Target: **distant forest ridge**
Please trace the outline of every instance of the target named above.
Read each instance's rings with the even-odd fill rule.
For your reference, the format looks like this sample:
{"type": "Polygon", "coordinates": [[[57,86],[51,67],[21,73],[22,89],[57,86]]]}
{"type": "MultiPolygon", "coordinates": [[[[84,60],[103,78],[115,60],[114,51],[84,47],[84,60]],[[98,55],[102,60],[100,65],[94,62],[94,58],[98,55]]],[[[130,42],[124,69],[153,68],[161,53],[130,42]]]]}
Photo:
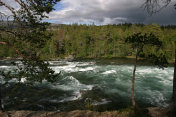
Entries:
{"type": "MultiPolygon", "coordinates": [[[[68,24],[64,24],[50,23],[50,27],[58,27],[68,25],[73,26],[71,25],[75,25],[82,26],[80,25],[89,26],[105,26],[109,25],[116,26],[120,26],[124,25],[129,26],[135,25],[138,26],[142,26],[155,24],[155,23],[150,24],[136,23],[129,23],[125,22],[127,23],[112,24],[100,25],[93,24],[95,23],[89,24],[82,24],[76,23],[68,24]]],[[[162,28],[171,28],[176,29],[176,25],[169,24],[161,25],[157,24],[158,25],[162,28]]]]}
{"type": "MultiPolygon", "coordinates": [[[[163,43],[163,50],[162,50],[166,55],[168,60],[173,61],[174,57],[176,37],[176,26],[174,25],[161,26],[154,23],[150,25],[124,23],[126,24],[110,25],[85,25],[79,24],[81,25],[75,24],[70,25],[60,24],[51,24],[46,30],[53,33],[52,39],[48,41],[44,47],[39,52],[42,59],[50,60],[51,59],[62,58],[67,57],[71,55],[75,58],[102,58],[123,57],[133,57],[135,53],[135,51],[131,46],[130,44],[125,43],[125,38],[135,33],[145,33],[149,34],[152,33],[158,37],[163,43]]],[[[4,46],[0,46],[0,58],[9,57],[17,57],[16,53],[11,48],[4,46]]],[[[154,48],[148,47],[144,48],[144,53],[148,53],[154,50],[154,48]]],[[[141,54],[140,56],[144,58],[146,57],[141,54]]]]}

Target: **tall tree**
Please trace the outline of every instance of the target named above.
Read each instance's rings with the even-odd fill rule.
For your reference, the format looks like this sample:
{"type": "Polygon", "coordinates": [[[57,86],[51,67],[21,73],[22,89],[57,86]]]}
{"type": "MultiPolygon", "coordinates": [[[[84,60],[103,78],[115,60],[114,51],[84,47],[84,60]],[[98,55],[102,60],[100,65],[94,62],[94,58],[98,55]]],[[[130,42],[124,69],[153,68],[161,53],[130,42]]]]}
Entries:
{"type": "MultiPolygon", "coordinates": [[[[53,6],[58,2],[61,0],[13,0],[12,2],[18,6],[18,8],[17,9],[13,8],[12,4],[10,4],[4,1],[5,0],[0,0],[0,7],[4,7],[9,14],[5,14],[5,12],[0,11],[0,44],[8,46],[14,49],[18,55],[18,57],[22,57],[21,63],[24,65],[22,66],[17,63],[14,64],[18,67],[17,68],[13,70],[15,71],[15,75],[14,75],[9,72],[8,73],[1,71],[1,75],[4,76],[0,79],[6,81],[7,81],[12,78],[17,78],[19,84],[21,80],[21,79],[25,77],[29,84],[31,84],[37,81],[41,83],[44,79],[52,82],[56,79],[56,75],[53,70],[51,70],[48,66],[49,64],[41,60],[40,59],[40,50],[45,44],[48,39],[50,39],[51,35],[50,33],[46,32],[46,26],[49,24],[43,21],[44,18],[47,18],[47,14],[51,12],[53,10],[53,6]]],[[[2,103],[2,95],[0,91],[0,110],[3,110],[2,103]]],[[[3,86],[2,81],[0,84],[0,88],[3,86]]]]}
{"type": "Polygon", "coordinates": [[[156,51],[154,53],[151,53],[147,55],[142,55],[144,56],[151,59],[154,63],[155,63],[160,61],[159,65],[164,66],[167,64],[167,60],[166,60],[165,56],[161,55],[159,56],[155,55],[157,54],[155,53],[156,52],[161,48],[162,44],[162,43],[156,36],[151,33],[149,35],[145,34],[144,35],[140,33],[135,33],[137,34],[133,34],[133,35],[126,38],[125,42],[130,43],[132,44],[132,48],[135,49],[136,53],[135,58],[135,60],[133,72],[132,84],[131,93],[132,106],[134,107],[136,106],[135,102],[134,91],[135,79],[135,75],[137,63],[138,58],[140,55],[141,54],[145,54],[143,53],[145,46],[150,46],[156,49],[154,50],[156,51]]]}

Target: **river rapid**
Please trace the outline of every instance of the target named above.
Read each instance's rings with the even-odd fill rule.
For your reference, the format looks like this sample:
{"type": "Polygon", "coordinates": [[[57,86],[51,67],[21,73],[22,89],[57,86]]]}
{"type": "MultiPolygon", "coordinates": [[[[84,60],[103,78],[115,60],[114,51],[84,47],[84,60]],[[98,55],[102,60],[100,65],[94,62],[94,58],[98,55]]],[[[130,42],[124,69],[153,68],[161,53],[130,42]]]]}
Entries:
{"type": "MultiPolygon", "coordinates": [[[[77,61],[73,62],[63,61],[50,61],[50,66],[56,73],[60,73],[56,82],[52,83],[45,81],[41,84],[36,82],[33,86],[27,86],[25,78],[21,80],[22,84],[17,87],[14,85],[15,79],[11,80],[9,84],[2,90],[3,94],[3,101],[4,105],[7,110],[12,110],[16,109],[21,110],[39,110],[60,111],[83,110],[92,109],[90,110],[98,111],[115,110],[125,108],[131,106],[131,85],[133,68],[133,64],[123,64],[116,62],[108,62],[108,63],[91,60],[92,61],[77,61]]],[[[166,107],[170,102],[172,94],[173,67],[168,67],[163,70],[158,68],[154,66],[142,65],[137,65],[135,85],[135,98],[136,102],[139,107],[146,107],[157,106],[166,107]]],[[[10,66],[9,61],[0,61],[0,70],[4,70],[6,71],[11,70],[15,67],[11,65],[10,66]]],[[[3,82],[1,78],[1,83],[3,82]]]]}

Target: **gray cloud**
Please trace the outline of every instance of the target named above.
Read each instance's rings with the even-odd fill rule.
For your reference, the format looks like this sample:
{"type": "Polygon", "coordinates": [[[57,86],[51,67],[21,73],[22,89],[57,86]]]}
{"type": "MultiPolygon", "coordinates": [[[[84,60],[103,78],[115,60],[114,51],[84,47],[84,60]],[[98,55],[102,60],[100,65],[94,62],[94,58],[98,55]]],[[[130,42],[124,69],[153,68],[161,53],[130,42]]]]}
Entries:
{"type": "Polygon", "coordinates": [[[49,14],[51,20],[56,22],[57,23],[93,23],[93,22],[97,24],[116,24],[125,22],[138,23],[150,24],[154,22],[154,23],[161,24],[176,24],[176,11],[173,7],[173,4],[170,4],[169,6],[158,13],[151,16],[142,8],[141,7],[145,0],[130,0],[132,1],[126,0],[62,0],[60,4],[63,6],[63,9],[54,11],[53,12],[49,14]]]}
{"type": "MultiPolygon", "coordinates": [[[[150,24],[154,22],[154,23],[161,24],[176,24],[176,10],[174,9],[174,5],[173,3],[176,3],[176,0],[173,0],[173,2],[169,6],[158,13],[157,13],[152,16],[151,16],[142,8],[141,7],[145,0],[61,0],[58,9],[56,5],[56,10],[52,12],[49,15],[49,19],[46,21],[51,21],[57,23],[64,23],[68,24],[73,23],[82,23],[91,24],[93,23],[102,25],[105,24],[117,24],[126,22],[150,24]]],[[[14,0],[1,0],[3,1],[18,10],[19,6],[14,0]]],[[[1,6],[0,7],[0,12],[2,12],[9,15],[11,13],[7,9],[1,6]]]]}

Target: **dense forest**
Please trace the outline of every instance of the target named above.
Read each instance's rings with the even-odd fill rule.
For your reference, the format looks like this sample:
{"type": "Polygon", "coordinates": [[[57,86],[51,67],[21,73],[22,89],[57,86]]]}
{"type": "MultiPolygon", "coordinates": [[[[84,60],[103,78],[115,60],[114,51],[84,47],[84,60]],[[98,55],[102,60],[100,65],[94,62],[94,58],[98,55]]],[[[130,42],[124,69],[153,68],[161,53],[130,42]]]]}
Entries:
{"type": "MultiPolygon", "coordinates": [[[[160,26],[156,24],[147,25],[139,24],[130,24],[108,25],[101,26],[91,25],[83,25],[73,24],[71,25],[50,25],[47,30],[53,33],[52,39],[48,41],[46,45],[44,46],[40,52],[41,58],[46,60],[53,59],[68,57],[70,55],[74,56],[74,58],[101,58],[124,57],[133,57],[135,51],[129,44],[125,43],[125,38],[135,33],[145,33],[149,34],[152,33],[158,37],[163,43],[163,47],[162,52],[166,54],[168,60],[173,61],[174,57],[174,53],[176,36],[176,26],[160,26]]],[[[1,46],[0,49],[0,58],[11,57],[17,57],[16,53],[10,48],[6,46],[1,46]]],[[[150,47],[144,49],[145,54],[146,53],[154,50],[150,47]]],[[[141,56],[142,58],[142,53],[141,56]]]]}

